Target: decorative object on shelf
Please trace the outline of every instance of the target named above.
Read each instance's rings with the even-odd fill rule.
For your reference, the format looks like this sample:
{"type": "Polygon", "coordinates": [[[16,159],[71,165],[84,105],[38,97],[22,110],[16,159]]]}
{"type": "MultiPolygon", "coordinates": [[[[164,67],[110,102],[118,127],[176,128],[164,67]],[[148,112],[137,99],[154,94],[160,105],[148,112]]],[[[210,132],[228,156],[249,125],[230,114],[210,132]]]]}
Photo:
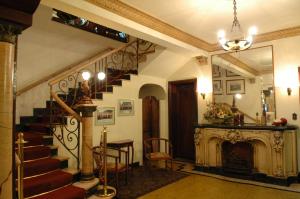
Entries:
{"type": "Polygon", "coordinates": [[[113,107],[98,107],[96,113],[96,117],[95,124],[98,125],[111,125],[115,124],[115,108],[113,107]]]}
{"type": "Polygon", "coordinates": [[[257,29],[253,26],[249,28],[248,35],[248,36],[244,38],[244,35],[240,24],[237,18],[237,13],[236,0],[233,0],[233,5],[234,17],[231,29],[232,38],[227,39],[226,37],[225,39],[225,31],[221,29],[218,33],[218,39],[220,44],[224,50],[229,51],[235,51],[244,50],[250,48],[253,42],[253,36],[257,33],[257,29]]]}
{"type": "Polygon", "coordinates": [[[223,87],[222,80],[213,80],[213,94],[216,95],[222,95],[223,93],[223,87]]]}
{"type": "Polygon", "coordinates": [[[232,80],[226,80],[226,93],[227,95],[238,94],[245,94],[245,80],[243,79],[236,79],[232,80]]]}
{"type": "Polygon", "coordinates": [[[125,116],[134,115],[134,100],[124,99],[120,99],[118,103],[118,114],[121,116],[125,116]]]}
{"type": "Polygon", "coordinates": [[[277,126],[286,126],[287,124],[287,119],[285,118],[282,118],[274,120],[274,123],[273,121],[272,125],[277,126]]]}
{"type": "Polygon", "coordinates": [[[272,125],[273,121],[274,123],[275,117],[275,112],[266,112],[266,124],[268,125],[272,125]]]}
{"type": "Polygon", "coordinates": [[[224,104],[213,103],[209,103],[207,106],[207,110],[204,114],[204,117],[208,122],[216,124],[229,123],[231,123],[232,122],[233,114],[229,107],[224,105],[224,104]]]}

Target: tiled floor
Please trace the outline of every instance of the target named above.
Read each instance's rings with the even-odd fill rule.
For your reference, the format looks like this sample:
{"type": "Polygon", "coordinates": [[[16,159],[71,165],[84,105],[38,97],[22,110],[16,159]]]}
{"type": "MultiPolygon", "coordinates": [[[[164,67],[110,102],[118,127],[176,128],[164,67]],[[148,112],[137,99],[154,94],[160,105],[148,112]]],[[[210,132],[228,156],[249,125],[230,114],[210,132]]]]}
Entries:
{"type": "Polygon", "coordinates": [[[138,199],[300,199],[300,193],[286,191],[258,186],[227,181],[205,176],[192,174],[192,175],[162,188],[145,195],[138,199]]]}

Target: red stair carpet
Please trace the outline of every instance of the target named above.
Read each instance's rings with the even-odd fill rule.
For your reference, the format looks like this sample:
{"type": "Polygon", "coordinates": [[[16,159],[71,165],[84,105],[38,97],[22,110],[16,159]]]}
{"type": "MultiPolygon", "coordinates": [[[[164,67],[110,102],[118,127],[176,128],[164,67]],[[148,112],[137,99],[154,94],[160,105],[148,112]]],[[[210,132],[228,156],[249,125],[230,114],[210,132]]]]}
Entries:
{"type": "Polygon", "coordinates": [[[30,128],[30,132],[24,132],[24,140],[29,142],[25,144],[24,151],[24,178],[23,182],[24,186],[24,198],[39,199],[82,199],[86,198],[84,189],[76,187],[72,185],[73,179],[72,174],[65,172],[60,169],[61,165],[61,161],[51,157],[51,149],[43,144],[43,136],[46,134],[38,132],[39,129],[34,130],[30,128]]]}

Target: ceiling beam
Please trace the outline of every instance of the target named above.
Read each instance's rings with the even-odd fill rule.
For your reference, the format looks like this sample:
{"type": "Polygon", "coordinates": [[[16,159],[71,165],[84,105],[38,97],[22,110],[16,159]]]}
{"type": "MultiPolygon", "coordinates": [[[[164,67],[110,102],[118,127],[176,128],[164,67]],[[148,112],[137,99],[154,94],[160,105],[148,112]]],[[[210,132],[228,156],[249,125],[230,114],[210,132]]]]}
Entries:
{"type": "Polygon", "coordinates": [[[221,55],[216,55],[228,62],[236,66],[244,71],[246,71],[252,75],[255,76],[259,75],[259,72],[256,70],[250,67],[250,66],[243,62],[233,56],[229,54],[219,54],[221,55]]]}
{"type": "Polygon", "coordinates": [[[156,18],[129,5],[122,2],[118,0],[87,0],[87,2],[100,7],[121,16],[145,26],[164,34],[165,34],[183,42],[184,42],[193,46],[207,51],[211,51],[212,44],[205,41],[187,33],[156,18]]]}

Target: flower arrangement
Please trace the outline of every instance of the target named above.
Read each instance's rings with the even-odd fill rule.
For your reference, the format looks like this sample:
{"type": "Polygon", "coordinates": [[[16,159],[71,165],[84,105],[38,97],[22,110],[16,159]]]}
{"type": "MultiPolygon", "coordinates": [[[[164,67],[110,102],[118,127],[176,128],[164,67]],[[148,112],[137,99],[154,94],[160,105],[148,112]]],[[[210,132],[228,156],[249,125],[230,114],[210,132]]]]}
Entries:
{"type": "Polygon", "coordinates": [[[220,103],[210,103],[208,104],[207,105],[207,110],[204,114],[204,117],[205,119],[214,123],[220,123],[227,122],[231,120],[233,116],[233,114],[230,108],[230,107],[220,103]]]}

